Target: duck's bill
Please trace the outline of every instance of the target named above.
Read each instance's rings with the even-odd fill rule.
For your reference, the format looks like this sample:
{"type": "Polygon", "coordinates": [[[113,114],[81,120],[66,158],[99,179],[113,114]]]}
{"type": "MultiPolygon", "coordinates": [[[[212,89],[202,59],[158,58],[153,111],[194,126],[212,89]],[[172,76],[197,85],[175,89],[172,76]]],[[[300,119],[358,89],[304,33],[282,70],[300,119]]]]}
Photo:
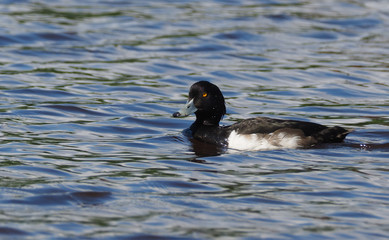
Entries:
{"type": "Polygon", "coordinates": [[[193,99],[190,99],[185,105],[185,106],[178,111],[173,114],[173,117],[184,117],[189,115],[197,111],[197,109],[194,105],[193,99]]]}

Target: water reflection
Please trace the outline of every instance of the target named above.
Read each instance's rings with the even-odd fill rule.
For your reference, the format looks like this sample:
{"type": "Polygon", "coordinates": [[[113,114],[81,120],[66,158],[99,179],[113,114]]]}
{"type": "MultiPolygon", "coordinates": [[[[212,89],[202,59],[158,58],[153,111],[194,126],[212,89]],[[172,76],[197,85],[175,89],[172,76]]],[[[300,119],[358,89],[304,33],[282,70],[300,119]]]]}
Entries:
{"type": "Polygon", "coordinates": [[[215,156],[225,153],[227,149],[225,147],[217,145],[205,143],[203,142],[192,138],[191,140],[190,138],[191,144],[191,150],[196,156],[200,157],[215,156]]]}

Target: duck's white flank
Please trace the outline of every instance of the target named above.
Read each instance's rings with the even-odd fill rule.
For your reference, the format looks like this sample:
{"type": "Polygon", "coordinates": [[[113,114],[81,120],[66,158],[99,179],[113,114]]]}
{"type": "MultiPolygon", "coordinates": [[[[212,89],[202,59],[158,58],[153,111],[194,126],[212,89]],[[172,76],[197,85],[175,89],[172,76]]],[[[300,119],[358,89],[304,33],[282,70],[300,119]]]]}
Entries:
{"type": "Polygon", "coordinates": [[[301,147],[301,136],[291,135],[281,131],[276,132],[268,134],[238,134],[233,130],[228,138],[228,147],[232,149],[241,150],[250,150],[254,151],[263,150],[270,150],[286,148],[291,148],[293,149],[301,147]]]}

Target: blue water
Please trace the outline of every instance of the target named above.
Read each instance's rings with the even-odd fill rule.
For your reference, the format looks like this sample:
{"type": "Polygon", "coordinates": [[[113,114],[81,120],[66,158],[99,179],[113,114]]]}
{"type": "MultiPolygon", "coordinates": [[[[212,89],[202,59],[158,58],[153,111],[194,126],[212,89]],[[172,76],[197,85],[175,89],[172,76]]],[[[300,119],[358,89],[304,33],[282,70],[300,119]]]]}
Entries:
{"type": "Polygon", "coordinates": [[[182,1],[55,1],[3,0],[0,6],[0,239],[337,239],[389,239],[389,81],[388,76],[389,8],[386,0],[334,0],[252,1],[248,0],[182,1]],[[226,125],[245,118],[263,116],[311,121],[331,126],[336,125],[354,129],[343,144],[326,145],[312,149],[284,150],[253,152],[224,151],[213,146],[188,139],[182,131],[193,123],[194,117],[177,119],[170,116],[185,103],[189,86],[199,80],[208,80],[218,85],[226,96],[227,113],[222,123],[226,125]]]}

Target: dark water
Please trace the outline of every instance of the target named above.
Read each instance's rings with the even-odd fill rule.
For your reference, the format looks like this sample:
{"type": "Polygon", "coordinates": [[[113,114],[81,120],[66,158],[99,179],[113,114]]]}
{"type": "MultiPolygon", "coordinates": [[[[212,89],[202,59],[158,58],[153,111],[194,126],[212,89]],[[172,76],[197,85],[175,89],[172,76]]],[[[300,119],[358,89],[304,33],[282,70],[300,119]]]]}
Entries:
{"type": "Polygon", "coordinates": [[[386,0],[331,0],[251,1],[247,0],[183,1],[54,1],[2,0],[0,4],[0,107],[1,114],[0,177],[0,238],[8,239],[190,239],[389,239],[389,70],[389,6],[386,0]],[[228,113],[222,124],[230,124],[239,119],[261,116],[307,120],[329,125],[339,125],[355,129],[345,143],[304,150],[286,150],[255,152],[221,152],[212,146],[188,140],[182,132],[195,118],[175,119],[170,116],[185,102],[188,87],[197,80],[208,80],[220,86],[226,97],[228,113]]]}

